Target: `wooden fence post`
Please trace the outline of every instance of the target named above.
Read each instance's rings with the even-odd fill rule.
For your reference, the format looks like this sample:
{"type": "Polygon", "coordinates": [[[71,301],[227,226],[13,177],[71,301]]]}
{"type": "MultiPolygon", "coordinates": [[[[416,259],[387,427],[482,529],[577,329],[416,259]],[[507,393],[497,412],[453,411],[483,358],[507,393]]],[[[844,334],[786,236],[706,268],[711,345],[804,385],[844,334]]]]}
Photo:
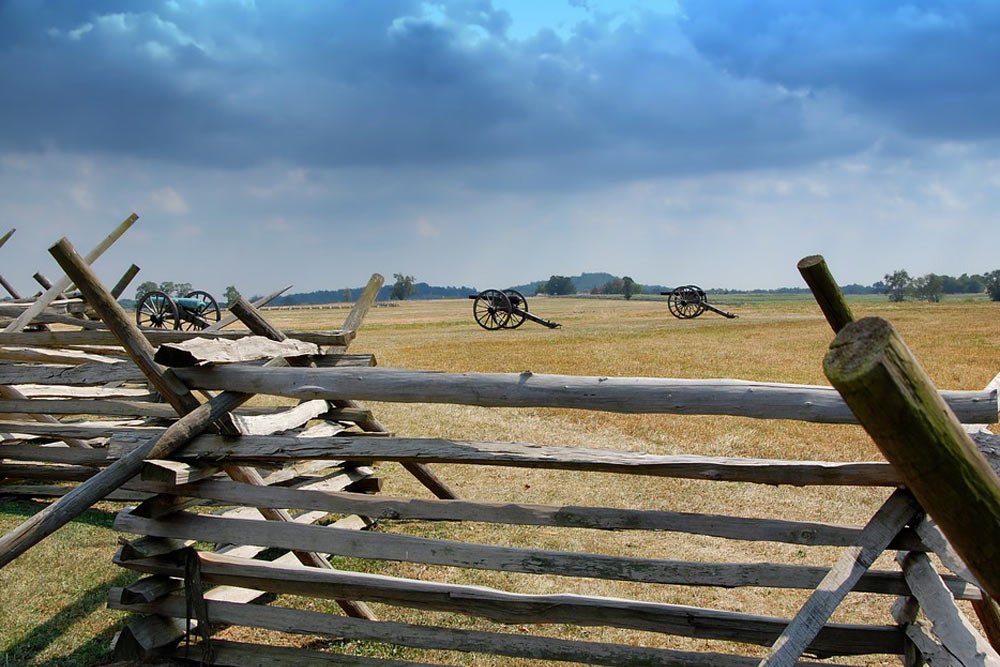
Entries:
{"type": "Polygon", "coordinates": [[[899,473],[924,508],[935,521],[990,596],[996,598],[1000,593],[1000,480],[938,393],[930,379],[891,325],[881,318],[865,318],[844,327],[833,342],[824,362],[824,371],[885,456],[899,473]]]}
{"type": "Polygon", "coordinates": [[[835,333],[855,319],[840,289],[828,268],[823,257],[819,255],[812,255],[799,260],[797,267],[800,273],[811,290],[818,304],[835,333]]]}

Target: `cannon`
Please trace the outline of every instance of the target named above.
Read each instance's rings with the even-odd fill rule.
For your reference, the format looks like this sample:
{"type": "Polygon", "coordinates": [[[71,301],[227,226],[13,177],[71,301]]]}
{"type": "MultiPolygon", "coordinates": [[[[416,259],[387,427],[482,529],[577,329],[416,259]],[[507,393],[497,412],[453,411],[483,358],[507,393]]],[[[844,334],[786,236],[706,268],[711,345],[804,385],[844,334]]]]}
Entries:
{"type": "Polygon", "coordinates": [[[174,298],[162,291],[151,291],[145,294],[138,303],[136,309],[136,321],[138,326],[146,328],[183,330],[201,330],[221,320],[221,313],[217,301],[207,292],[200,290],[194,290],[182,297],[174,298]]]}
{"type": "Polygon", "coordinates": [[[684,285],[667,292],[661,292],[661,296],[666,294],[668,307],[672,315],[679,319],[692,319],[698,317],[706,310],[716,313],[730,319],[738,318],[736,314],[724,311],[708,303],[706,292],[696,285],[684,285]]]}
{"type": "Polygon", "coordinates": [[[526,319],[550,328],[559,328],[561,324],[535,316],[529,312],[526,298],[518,291],[511,289],[504,290],[488,289],[474,295],[469,295],[469,299],[474,299],[473,312],[476,322],[483,328],[488,330],[513,329],[521,326],[526,319]]]}

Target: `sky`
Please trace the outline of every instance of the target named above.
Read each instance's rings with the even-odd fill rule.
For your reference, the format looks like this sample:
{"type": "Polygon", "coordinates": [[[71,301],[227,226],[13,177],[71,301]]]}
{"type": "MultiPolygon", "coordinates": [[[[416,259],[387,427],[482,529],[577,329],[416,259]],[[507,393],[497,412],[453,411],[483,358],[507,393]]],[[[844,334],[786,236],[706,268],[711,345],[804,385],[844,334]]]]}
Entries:
{"type": "Polygon", "coordinates": [[[296,292],[364,285],[370,273],[403,273],[432,284],[499,288],[557,275],[603,270],[644,283],[739,288],[803,286],[794,265],[803,256],[823,253],[838,282],[870,284],[899,267],[914,275],[980,273],[1000,268],[1000,3],[992,1],[891,2],[886,0],[456,1],[169,0],[152,2],[0,0],[0,231],[18,230],[0,253],[0,272],[23,293],[36,290],[31,274],[62,275],[46,249],[64,236],[85,253],[133,211],[141,218],[94,266],[101,278],[112,285],[132,262],[143,268],[136,280],[186,282],[219,295],[228,284],[255,295],[292,283],[296,292]]]}

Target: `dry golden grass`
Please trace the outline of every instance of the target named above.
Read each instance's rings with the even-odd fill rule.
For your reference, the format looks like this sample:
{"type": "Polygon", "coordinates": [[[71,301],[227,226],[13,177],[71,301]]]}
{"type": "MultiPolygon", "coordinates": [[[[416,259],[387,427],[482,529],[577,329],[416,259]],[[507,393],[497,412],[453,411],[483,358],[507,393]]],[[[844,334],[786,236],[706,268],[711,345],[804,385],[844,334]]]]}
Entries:
{"type": "MultiPolygon", "coordinates": [[[[374,352],[381,366],[451,371],[566,373],[583,375],[730,378],[823,384],[822,358],[833,335],[814,304],[808,298],[750,301],[726,307],[739,313],[738,320],[726,320],[710,313],[689,322],[670,317],[663,302],[556,298],[530,300],[531,311],[564,324],[561,330],[549,330],[528,322],[515,331],[486,332],[473,323],[470,300],[405,302],[396,308],[372,308],[351,352],[374,352]]],[[[397,434],[625,449],[634,451],[799,459],[878,460],[878,451],[859,427],[731,418],[630,415],[551,409],[494,409],[428,404],[371,404],[378,418],[397,434]]],[[[806,489],[492,467],[437,465],[434,469],[465,498],[489,501],[616,506],[863,524],[888,494],[889,490],[820,487],[806,489]]],[[[461,525],[412,522],[387,526],[383,530],[466,541],[653,558],[740,562],[763,561],[829,565],[837,559],[837,549],[722,540],[669,533],[643,533],[500,526],[484,523],[461,525]]],[[[980,389],[1000,370],[1000,303],[953,301],[936,304],[890,304],[880,299],[855,302],[855,315],[880,315],[892,320],[940,388],[980,389]]],[[[518,592],[570,592],[702,606],[771,615],[792,616],[809,592],[756,589],[688,588],[353,560],[341,564],[381,573],[495,587],[518,592]]],[[[554,626],[540,631],[562,637],[666,647],[761,654],[761,648],[606,629],[554,626]]],[[[836,621],[889,623],[889,597],[852,594],[834,616],[836,621]]],[[[375,605],[381,618],[515,632],[519,629],[449,614],[431,614],[375,605]]],[[[268,318],[284,329],[336,328],[347,310],[268,311],[268,318]]],[[[428,493],[396,464],[380,465],[386,495],[429,497],[428,493]]],[[[318,647],[327,642],[234,627],[225,636],[318,647]]],[[[434,653],[426,659],[473,665],[525,665],[534,663],[485,656],[434,653]]],[[[51,577],[50,573],[19,561],[0,573],[0,585],[22,577],[51,577]]],[[[384,657],[415,657],[412,651],[353,644],[349,649],[384,657]]],[[[333,611],[332,603],[283,596],[276,604],[333,611]]],[[[0,530],[14,523],[0,512],[0,530]]],[[[886,556],[876,566],[893,568],[886,556]]],[[[104,558],[111,559],[110,533],[104,558]]],[[[870,659],[866,664],[896,663],[870,659]]]]}

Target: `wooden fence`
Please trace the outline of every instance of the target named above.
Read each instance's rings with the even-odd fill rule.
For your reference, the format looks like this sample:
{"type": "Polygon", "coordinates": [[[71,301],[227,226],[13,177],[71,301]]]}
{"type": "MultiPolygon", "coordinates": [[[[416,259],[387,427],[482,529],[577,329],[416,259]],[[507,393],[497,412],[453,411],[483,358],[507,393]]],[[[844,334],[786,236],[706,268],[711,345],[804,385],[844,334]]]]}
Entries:
{"type": "MultiPolygon", "coordinates": [[[[831,388],[739,381],[453,373],[372,368],[373,359],[345,353],[351,334],[312,356],[299,353],[257,367],[244,356],[231,362],[213,345],[164,343],[154,356],[150,341],[123,321],[82,260],[65,247],[56,256],[130,360],[88,360],[75,364],[46,359],[5,366],[20,386],[94,386],[147,381],[167,403],[131,395],[88,398],[87,415],[164,419],[163,423],[30,424],[22,419],[0,426],[0,430],[67,441],[68,445],[2,444],[3,466],[57,467],[66,478],[84,480],[74,492],[0,540],[0,566],[93,502],[117,490],[146,494],[137,506],[119,512],[114,526],[133,538],[114,555],[117,564],[149,576],[110,593],[109,605],[135,613],[115,645],[121,659],[166,654],[212,664],[394,665],[411,663],[219,640],[211,635],[218,626],[232,625],[438,651],[605,665],[789,665],[833,657],[902,656],[907,664],[1000,665],[995,649],[966,618],[956,600],[971,601],[990,640],[996,642],[995,567],[990,565],[993,543],[979,547],[957,537],[970,531],[922,489],[926,471],[899,463],[891,447],[894,434],[906,433],[916,451],[925,440],[915,418],[893,417],[892,429],[858,407],[852,336],[869,325],[844,326],[827,361],[830,378],[848,400],[831,388]],[[517,406],[678,415],[727,415],[836,424],[862,421],[890,462],[801,461],[624,452],[611,443],[590,447],[393,436],[357,400],[486,406],[499,412],[517,406]],[[865,525],[601,505],[500,503],[458,496],[427,467],[439,463],[527,468],[698,480],[718,484],[721,499],[737,484],[885,488],[885,501],[865,525]],[[831,568],[795,563],[673,560],[455,540],[448,527],[466,522],[559,529],[569,545],[580,529],[706,536],[743,543],[761,541],[843,550],[831,568]],[[811,591],[794,619],[643,600],[643,588],[662,585],[811,591]],[[468,571],[503,572],[565,582],[565,592],[518,593],[469,583],[367,573],[330,565],[330,556],[468,571]],[[438,498],[378,496],[368,475],[376,460],[401,463],[438,498]],[[894,599],[893,616],[878,624],[829,622],[834,610],[851,590],[894,599]],[[336,601],[345,614],[254,604],[279,593],[336,601]],[[298,406],[278,412],[235,412],[232,419],[219,421],[253,394],[299,399],[298,406]],[[645,633],[713,641],[713,652],[643,646],[645,633]],[[614,628],[623,639],[609,643],[551,634],[552,625],[614,628]],[[265,484],[249,470],[274,470],[289,480],[308,473],[326,476],[321,484],[265,484]],[[410,535],[404,528],[412,520],[445,522],[439,538],[410,535]],[[624,582],[634,598],[610,597],[594,592],[602,581],[624,582]],[[885,549],[898,551],[898,568],[871,569],[885,549]],[[410,621],[390,620],[393,608],[407,609],[410,621]],[[377,618],[367,604],[384,604],[388,618],[377,618]],[[502,630],[476,628],[482,619],[506,627],[502,630]],[[177,645],[185,633],[196,642],[192,648],[177,645]],[[193,400],[191,392],[206,392],[208,403],[193,400]],[[441,611],[458,620],[445,625],[441,611]]],[[[975,392],[917,391],[905,401],[933,414],[939,443],[958,441],[954,460],[973,461],[963,476],[985,480],[975,500],[982,534],[989,535],[999,438],[975,425],[975,443],[959,426],[997,423],[997,387],[975,392]]],[[[45,398],[46,414],[80,414],[82,398],[45,398]]],[[[5,398],[0,410],[40,415],[42,398],[5,398]]],[[[256,333],[291,346],[253,310],[247,306],[243,319],[256,333]]]]}

